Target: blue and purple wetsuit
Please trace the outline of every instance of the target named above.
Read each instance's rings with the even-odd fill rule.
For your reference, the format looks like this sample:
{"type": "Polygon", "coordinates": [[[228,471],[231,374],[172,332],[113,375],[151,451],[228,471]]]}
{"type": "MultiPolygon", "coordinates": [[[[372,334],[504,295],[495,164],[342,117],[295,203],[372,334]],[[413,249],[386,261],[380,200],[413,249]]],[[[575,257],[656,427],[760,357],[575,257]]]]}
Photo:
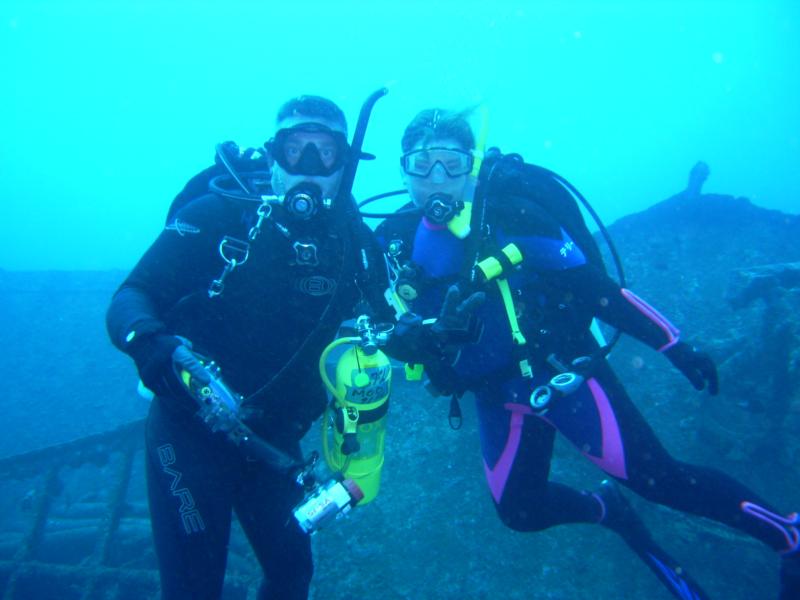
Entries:
{"type": "MultiPolygon", "coordinates": [[[[546,383],[558,372],[546,359],[552,354],[566,365],[577,357],[591,355],[599,346],[589,330],[593,317],[622,330],[660,352],[677,343],[680,332],[653,308],[628,290],[621,288],[600,269],[589,263],[576,243],[562,229],[560,236],[514,235],[495,224],[492,241],[498,249],[513,241],[524,257],[520,267],[508,276],[520,327],[527,340],[533,378],[523,378],[512,356],[512,334],[500,293],[495,285],[486,285],[486,301],[477,312],[485,327],[480,342],[463,348],[454,369],[475,394],[485,474],[499,516],[508,527],[521,531],[536,531],[561,523],[603,522],[606,507],[600,498],[548,479],[555,435],[559,431],[585,456],[615,480],[648,500],[727,524],[761,540],[779,552],[798,551],[797,518],[783,519],[754,492],[717,470],[683,463],[668,454],[605,360],[601,360],[578,390],[559,398],[545,415],[536,415],[528,402],[533,388],[546,383]]],[[[447,287],[461,278],[466,243],[424,219],[416,221],[404,240],[411,263],[422,275],[411,309],[425,319],[438,315],[447,287]]],[[[399,233],[391,218],[377,229],[385,245],[399,233]]]]}

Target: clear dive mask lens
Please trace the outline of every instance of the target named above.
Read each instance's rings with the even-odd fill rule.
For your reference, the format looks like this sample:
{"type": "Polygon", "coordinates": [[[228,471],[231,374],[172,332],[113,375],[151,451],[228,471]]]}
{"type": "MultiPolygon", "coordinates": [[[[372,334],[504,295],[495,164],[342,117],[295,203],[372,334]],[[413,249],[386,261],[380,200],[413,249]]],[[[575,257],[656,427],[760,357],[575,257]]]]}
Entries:
{"type": "Polygon", "coordinates": [[[277,131],[274,138],[265,144],[273,159],[288,173],[294,175],[321,176],[330,176],[341,168],[349,156],[349,146],[343,132],[334,131],[323,125],[314,123],[304,123],[294,127],[277,131]]]}
{"type": "Polygon", "coordinates": [[[406,174],[419,177],[428,177],[436,164],[441,164],[447,175],[451,178],[469,174],[473,168],[474,158],[470,152],[458,149],[434,147],[410,151],[401,157],[401,166],[406,174]]]}

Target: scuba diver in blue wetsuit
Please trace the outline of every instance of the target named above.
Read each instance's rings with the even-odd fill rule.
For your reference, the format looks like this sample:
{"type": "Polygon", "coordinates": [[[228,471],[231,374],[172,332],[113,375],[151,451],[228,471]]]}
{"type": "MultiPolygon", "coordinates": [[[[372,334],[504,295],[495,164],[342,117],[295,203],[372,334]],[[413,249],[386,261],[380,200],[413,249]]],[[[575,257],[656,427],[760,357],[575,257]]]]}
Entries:
{"type": "Polygon", "coordinates": [[[393,355],[410,363],[423,363],[432,386],[447,395],[473,391],[476,398],[485,474],[498,515],[507,526],[518,531],[537,531],[563,523],[597,523],[618,533],[678,598],[704,598],[705,593],[652,538],[614,483],[606,480],[595,492],[580,491],[549,479],[555,433],[559,432],[618,483],[650,501],[721,522],[764,542],[782,555],[781,599],[800,598],[800,539],[797,513],[786,517],[748,488],[717,470],[683,463],[670,456],[635,406],[605,359],[608,348],[600,346],[590,331],[593,317],[635,337],[662,354],[698,388],[717,394],[717,372],[711,358],[680,339],[679,331],[646,302],[612,280],[602,267],[598,251],[562,178],[508,155],[480,156],[466,115],[433,108],[419,113],[406,128],[402,141],[404,183],[413,202],[382,222],[376,231],[394,271],[393,295],[399,316],[393,355]],[[549,211],[558,199],[573,210],[549,211]]]}
{"type": "MultiPolygon", "coordinates": [[[[222,595],[232,514],[234,509],[266,577],[258,598],[306,599],[313,570],[309,537],[292,518],[292,509],[305,494],[295,477],[304,466],[298,442],[325,407],[326,398],[318,370],[319,355],[344,320],[361,313],[355,306],[365,300],[378,311],[384,303],[385,275],[373,281],[371,273],[380,273],[384,263],[377,245],[359,218],[350,192],[361,143],[348,144],[345,115],[332,101],[316,96],[300,96],[285,103],[278,112],[276,134],[266,145],[270,159],[256,160],[256,153],[230,153],[230,146],[217,147],[220,164],[195,177],[175,200],[165,228],[115,293],[106,317],[111,342],[134,359],[143,384],[154,393],[146,428],[146,474],[154,539],[164,599],[217,599],[222,595]],[[210,361],[219,366],[228,390],[209,368],[210,361]],[[196,400],[207,403],[199,412],[196,400]]],[[[356,134],[366,126],[363,108],[356,134]]]]}

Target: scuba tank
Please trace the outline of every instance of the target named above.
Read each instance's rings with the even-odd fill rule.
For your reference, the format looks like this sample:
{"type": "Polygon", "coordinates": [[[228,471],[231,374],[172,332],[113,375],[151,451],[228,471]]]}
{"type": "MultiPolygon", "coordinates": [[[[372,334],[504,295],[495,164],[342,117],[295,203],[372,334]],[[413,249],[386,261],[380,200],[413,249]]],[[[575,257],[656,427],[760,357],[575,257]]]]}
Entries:
{"type": "Polygon", "coordinates": [[[324,384],[332,396],[323,419],[322,443],[324,457],[330,469],[355,482],[365,495],[359,504],[369,503],[378,494],[384,457],[385,430],[391,386],[391,364],[388,358],[379,348],[388,340],[389,329],[379,330],[365,314],[356,320],[356,336],[338,338],[326,347],[320,358],[319,367],[324,384]],[[339,357],[335,366],[335,383],[328,376],[326,365],[330,353],[343,345],[350,345],[339,357]]]}

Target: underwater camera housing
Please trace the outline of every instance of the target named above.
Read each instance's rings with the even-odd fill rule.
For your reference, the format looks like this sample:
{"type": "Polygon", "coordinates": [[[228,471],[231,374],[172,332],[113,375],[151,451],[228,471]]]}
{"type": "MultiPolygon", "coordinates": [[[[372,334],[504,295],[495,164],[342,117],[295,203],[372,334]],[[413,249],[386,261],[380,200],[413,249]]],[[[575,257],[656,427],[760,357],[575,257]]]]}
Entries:
{"type": "Polygon", "coordinates": [[[363,498],[364,494],[358,485],[351,479],[340,480],[332,479],[325,483],[315,486],[312,490],[293,511],[294,517],[301,529],[305,532],[311,534],[343,516],[363,498]]]}

